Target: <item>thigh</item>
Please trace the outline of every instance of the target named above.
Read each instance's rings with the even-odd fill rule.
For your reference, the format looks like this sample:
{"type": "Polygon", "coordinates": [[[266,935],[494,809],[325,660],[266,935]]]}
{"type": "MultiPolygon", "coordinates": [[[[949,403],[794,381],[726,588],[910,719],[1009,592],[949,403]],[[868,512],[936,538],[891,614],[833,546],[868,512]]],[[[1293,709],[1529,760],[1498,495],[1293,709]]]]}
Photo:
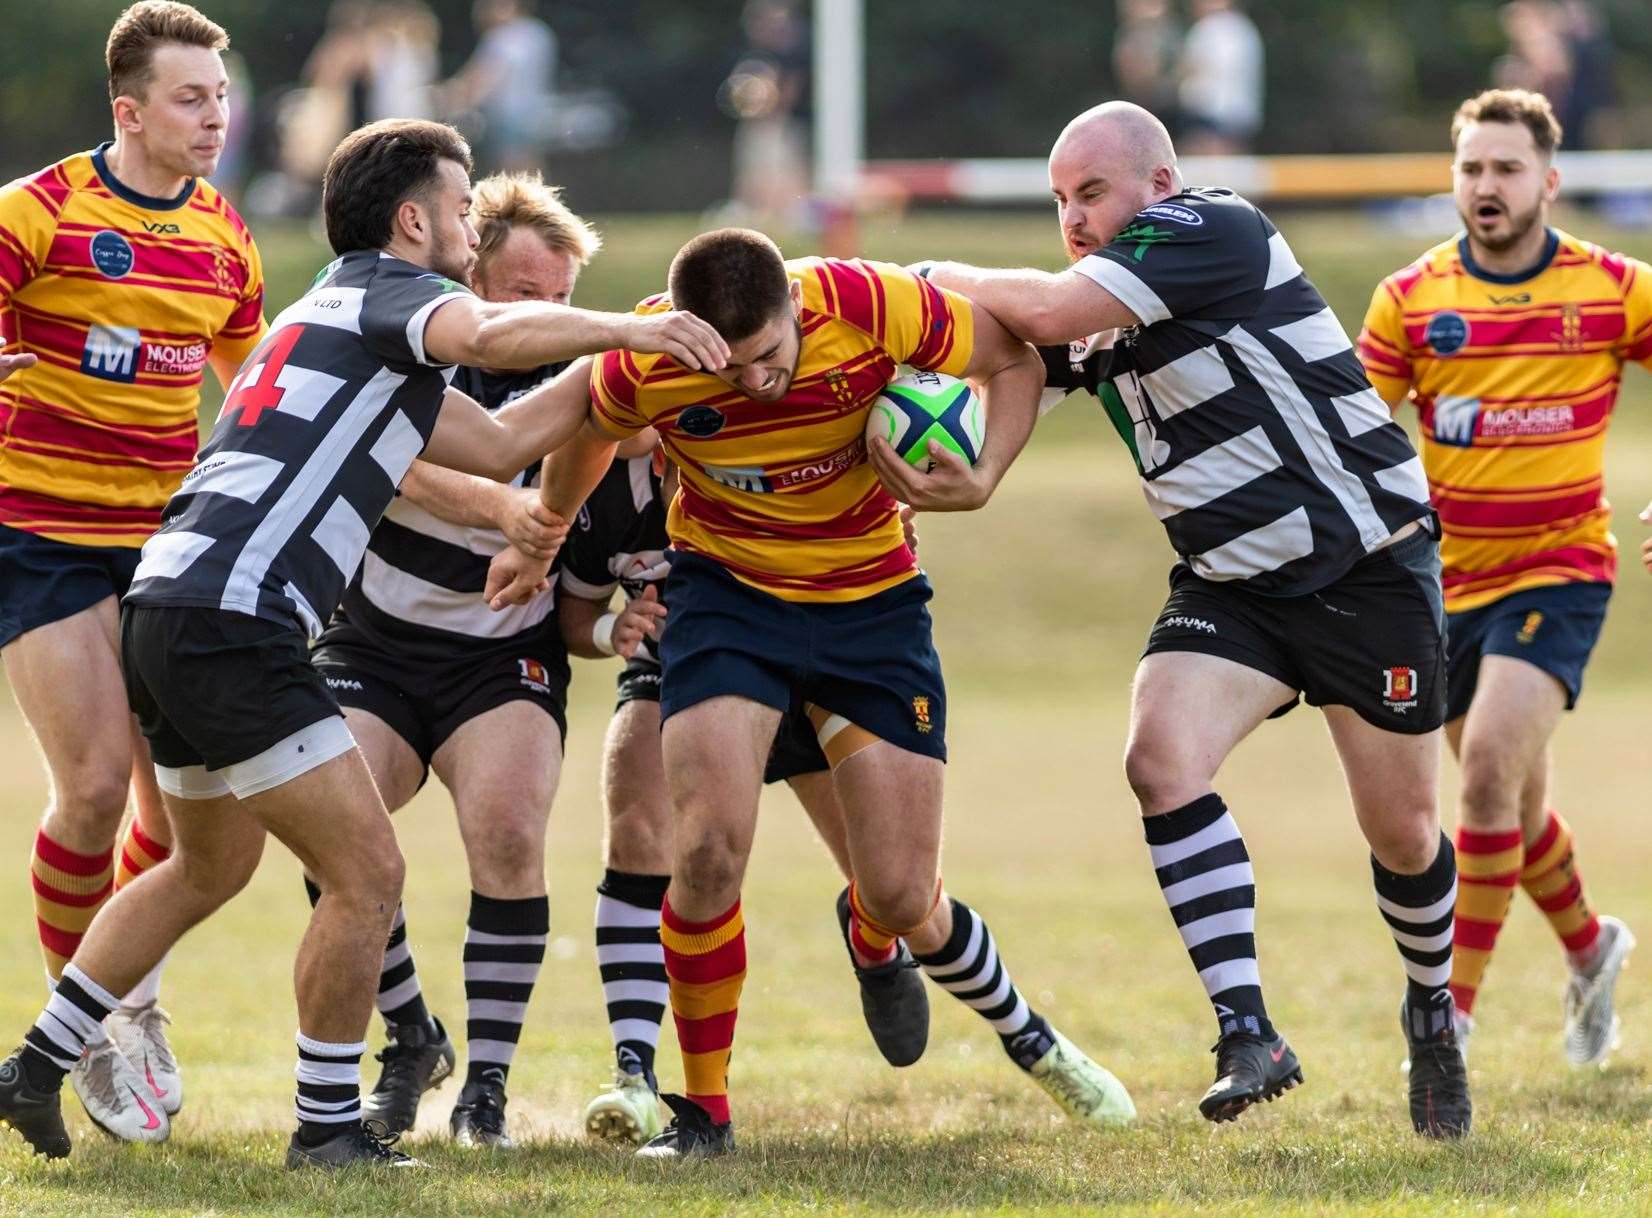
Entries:
{"type": "Polygon", "coordinates": [[[1438,795],[1441,731],[1421,733],[1390,731],[1376,726],[1353,708],[1333,704],[1323,710],[1342,766],[1357,820],[1365,837],[1385,863],[1399,871],[1388,859],[1423,852],[1416,871],[1428,865],[1438,833],[1438,795]]]}
{"type": "MultiPolygon", "coordinates": [[[[432,736],[432,683],[419,679],[423,667],[371,642],[350,623],[334,620],[310,655],[328,690],[354,724],[358,717],[374,719],[395,735],[415,757],[421,771],[407,798],[421,785],[436,744],[432,736]]],[[[379,769],[374,753],[368,750],[369,763],[377,778],[379,769]]],[[[401,805],[385,790],[387,805],[393,810],[401,805]]]]}
{"type": "Polygon", "coordinates": [[[910,752],[882,740],[855,753],[832,770],[832,777],[843,816],[844,839],[851,872],[859,882],[871,886],[931,887],[922,889],[926,895],[938,879],[941,846],[944,764],[936,758],[910,752]]]}
{"type": "Polygon", "coordinates": [[[60,542],[21,530],[0,525],[0,652],[33,631],[70,618],[107,601],[116,603],[129,586],[139,551],[135,549],[83,546],[60,542]]]}
{"type": "Polygon", "coordinates": [[[238,890],[250,879],[262,855],[266,834],[263,825],[232,795],[203,799],[182,798],[168,793],[163,796],[166,814],[174,832],[173,857],[182,868],[210,872],[214,882],[238,890]]]}
{"type": "Polygon", "coordinates": [[[453,796],[461,832],[468,849],[502,835],[519,842],[526,835],[537,839],[542,856],[545,827],[559,781],[563,756],[561,733],[556,721],[532,701],[512,700],[474,717],[455,730],[433,756],[432,767],[453,796]]]}
{"type": "Polygon", "coordinates": [[[1487,608],[1491,618],[1482,645],[1484,665],[1495,659],[1521,662],[1549,677],[1562,694],[1563,709],[1573,709],[1581,693],[1586,666],[1602,629],[1611,592],[1610,585],[1587,583],[1540,588],[1518,593],[1487,608]]]}
{"type": "MultiPolygon", "coordinates": [[[[614,869],[639,874],[665,874],[672,868],[672,818],[662,754],[658,701],[638,696],[620,705],[610,722],[603,747],[602,790],[608,823],[606,865],[614,869]]],[[[657,696],[658,681],[651,687],[657,696]]]]}
{"type": "Polygon", "coordinates": [[[692,706],[665,720],[661,732],[662,759],[678,837],[678,860],[690,857],[699,849],[707,846],[744,858],[749,851],[755,826],[764,762],[781,714],[777,709],[744,698],[723,695],[692,706]]]}
{"type": "MultiPolygon", "coordinates": [[[[1211,657],[1271,679],[1279,700],[1267,709],[1269,714],[1283,714],[1292,708],[1304,683],[1293,654],[1291,631],[1283,616],[1285,601],[1257,596],[1234,584],[1203,579],[1180,562],[1170,572],[1170,592],[1148,635],[1143,660],[1161,656],[1186,655],[1211,657]]],[[[1184,671],[1220,673],[1222,666],[1189,666],[1184,671]]]]}
{"type": "Polygon", "coordinates": [[[242,806],[272,835],[285,844],[324,891],[352,888],[365,869],[375,869],[394,860],[399,868],[399,852],[388,814],[360,750],[351,749],[285,782],[239,800],[242,806]]]}
{"type": "Polygon", "coordinates": [[[1139,662],[1133,683],[1127,754],[1147,754],[1157,766],[1212,778],[1233,748],[1270,716],[1293,703],[1296,691],[1275,677],[1239,661],[1203,652],[1173,650],[1148,654],[1139,662]]]}
{"type": "Polygon", "coordinates": [[[661,665],[660,706],[662,721],[668,723],[677,712],[714,700],[735,699],[785,711],[794,700],[794,687],[809,646],[809,622],[803,608],[743,584],[715,563],[691,554],[678,554],[673,558],[664,598],[670,606],[671,623],[657,644],[661,665]]]}
{"type": "Polygon", "coordinates": [[[565,650],[549,633],[508,650],[494,649],[474,654],[457,653],[428,677],[421,695],[434,708],[431,720],[431,741],[436,754],[457,733],[506,705],[516,704],[523,723],[532,723],[535,734],[546,727],[555,732],[557,753],[560,758],[566,734],[566,703],[571,674],[565,650]],[[523,709],[533,710],[537,720],[521,714],[523,709]]]}
{"type": "Polygon", "coordinates": [[[815,828],[841,874],[847,881],[852,875],[843,807],[838,798],[833,778],[829,771],[823,769],[793,774],[786,781],[815,828]]]}
{"type": "Polygon", "coordinates": [[[374,713],[353,705],[345,705],[343,709],[345,721],[360,750],[386,808],[393,812],[406,805],[418,791],[425,780],[426,762],[398,730],[374,713]]]}

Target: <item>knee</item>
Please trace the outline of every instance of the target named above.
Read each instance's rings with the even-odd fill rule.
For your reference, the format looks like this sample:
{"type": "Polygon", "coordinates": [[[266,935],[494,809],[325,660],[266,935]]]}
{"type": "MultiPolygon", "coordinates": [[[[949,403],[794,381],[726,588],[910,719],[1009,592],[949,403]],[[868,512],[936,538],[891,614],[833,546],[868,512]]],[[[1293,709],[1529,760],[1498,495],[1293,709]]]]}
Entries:
{"type": "Polygon", "coordinates": [[[1373,834],[1370,843],[1373,855],[1387,870],[1404,875],[1415,875],[1426,871],[1435,860],[1441,836],[1437,815],[1432,806],[1395,814],[1386,818],[1379,832],[1373,834]]]}
{"type": "Polygon", "coordinates": [[[320,886],[327,893],[364,906],[391,908],[400,900],[405,874],[405,861],[399,847],[387,829],[382,840],[376,840],[368,847],[351,852],[351,857],[339,860],[339,865],[320,881],[320,886]]]}
{"type": "Polygon", "coordinates": [[[1460,797],[1465,820],[1474,826],[1501,827],[1505,821],[1512,824],[1518,811],[1525,775],[1510,751],[1497,742],[1474,740],[1465,743],[1461,756],[1462,781],[1460,797]]]}
{"type": "Polygon", "coordinates": [[[125,810],[130,786],[130,770],[90,762],[55,775],[52,794],[52,815],[70,823],[76,830],[113,835],[125,810]]]}
{"type": "Polygon", "coordinates": [[[501,810],[501,815],[488,821],[486,830],[467,843],[473,885],[478,891],[515,893],[526,886],[543,889],[544,865],[544,832],[542,823],[525,821],[520,815],[513,819],[501,810]]]}
{"type": "Polygon", "coordinates": [[[743,868],[743,854],[740,843],[732,833],[716,828],[707,828],[694,833],[680,848],[676,866],[673,870],[673,880],[701,893],[724,893],[738,888],[743,868]]]}
{"type": "Polygon", "coordinates": [[[670,823],[668,809],[657,806],[658,799],[629,799],[615,798],[609,820],[609,854],[616,864],[623,860],[650,860],[650,866],[669,868],[670,823]]]}
{"type": "Polygon", "coordinates": [[[1209,789],[1210,777],[1165,733],[1133,733],[1126,747],[1124,765],[1126,778],[1143,811],[1163,812],[1181,806],[1209,789]]]}
{"type": "Polygon", "coordinates": [[[935,904],[936,886],[932,875],[927,881],[909,879],[901,882],[879,881],[862,882],[857,876],[856,894],[863,909],[886,928],[903,933],[918,929],[928,918],[935,904]]]}
{"type": "Polygon", "coordinates": [[[184,850],[180,850],[158,865],[153,872],[157,879],[167,876],[172,878],[175,885],[171,899],[204,917],[220,907],[239,893],[247,886],[256,870],[259,855],[255,853],[250,859],[215,857],[208,859],[195,856],[184,850]]]}

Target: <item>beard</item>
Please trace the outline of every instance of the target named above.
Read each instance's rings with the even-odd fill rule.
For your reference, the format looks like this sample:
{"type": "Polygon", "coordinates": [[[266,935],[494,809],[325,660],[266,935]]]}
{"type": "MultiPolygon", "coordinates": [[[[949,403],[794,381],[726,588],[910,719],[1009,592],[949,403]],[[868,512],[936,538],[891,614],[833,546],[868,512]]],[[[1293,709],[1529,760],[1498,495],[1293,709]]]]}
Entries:
{"type": "Polygon", "coordinates": [[[472,275],[477,261],[473,252],[462,242],[438,241],[432,250],[431,269],[445,277],[468,287],[472,286],[472,275]]]}
{"type": "Polygon", "coordinates": [[[1466,231],[1472,234],[1475,242],[1491,252],[1500,253],[1514,247],[1524,240],[1541,219],[1541,205],[1535,205],[1523,214],[1506,208],[1507,229],[1503,234],[1496,236],[1480,235],[1474,216],[1459,213],[1466,231]]]}

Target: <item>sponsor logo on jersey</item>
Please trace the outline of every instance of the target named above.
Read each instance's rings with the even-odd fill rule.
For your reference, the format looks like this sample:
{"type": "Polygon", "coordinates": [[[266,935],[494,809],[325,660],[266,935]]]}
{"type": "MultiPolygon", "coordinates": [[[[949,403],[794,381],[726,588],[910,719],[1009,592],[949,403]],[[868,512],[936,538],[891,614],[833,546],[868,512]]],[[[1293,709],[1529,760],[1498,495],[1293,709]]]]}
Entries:
{"type": "Polygon", "coordinates": [[[134,328],[105,326],[94,324],[89,327],[81,361],[81,371],[85,374],[107,380],[129,383],[134,381],[137,375],[138,355],[142,342],[140,332],[134,328]]]}
{"type": "Polygon", "coordinates": [[[112,230],[103,230],[94,235],[90,244],[90,251],[93,262],[101,274],[110,279],[121,279],[133,269],[135,259],[132,247],[123,235],[112,230]]]}
{"type": "Polygon", "coordinates": [[[1443,445],[1468,447],[1472,444],[1481,407],[1479,398],[1467,397],[1441,396],[1434,404],[1431,426],[1435,441],[1443,445]]]}
{"type": "Polygon", "coordinates": [[[1160,628],[1175,628],[1213,635],[1218,633],[1215,625],[1207,620],[1191,616],[1178,614],[1162,618],[1159,624],[1160,628]]]}
{"type": "Polygon", "coordinates": [[[1535,635],[1544,619],[1543,611],[1531,610],[1526,616],[1521,628],[1515,637],[1518,644],[1529,645],[1534,641],[1535,635]]]}
{"type": "Polygon", "coordinates": [[[710,406],[698,405],[685,410],[678,420],[677,425],[678,429],[695,438],[706,439],[715,435],[723,428],[727,417],[720,411],[710,406]]]}
{"type": "Polygon", "coordinates": [[[149,342],[143,344],[142,372],[172,375],[191,375],[199,373],[207,363],[208,345],[204,342],[178,344],[149,342]]]}
{"type": "Polygon", "coordinates": [[[142,221],[142,226],[146,232],[155,235],[181,235],[181,229],[178,224],[169,222],[158,222],[142,221]]]}
{"type": "Polygon", "coordinates": [[[707,466],[701,467],[706,476],[723,485],[738,490],[755,493],[769,493],[772,489],[762,466],[748,467],[707,466]]]}
{"type": "Polygon", "coordinates": [[[1488,301],[1495,306],[1527,305],[1531,303],[1532,299],[1530,292],[1521,292],[1504,296],[1493,294],[1488,294],[1488,301]]]}
{"type": "Polygon", "coordinates": [[[1462,315],[1454,311],[1447,310],[1436,314],[1429,320],[1425,329],[1425,340],[1439,357],[1450,357],[1467,345],[1470,331],[1468,322],[1462,315]]]}
{"type": "Polygon", "coordinates": [[[747,466],[741,467],[708,465],[701,467],[704,474],[724,486],[751,493],[785,492],[836,476],[866,460],[865,439],[858,437],[842,449],[803,464],[788,466],[772,471],[762,466],[747,466]]]}
{"type": "Polygon", "coordinates": [[[1171,203],[1158,203],[1143,209],[1139,215],[1171,221],[1190,226],[1201,226],[1204,222],[1202,214],[1189,208],[1171,203]]]}
{"type": "Polygon", "coordinates": [[[548,695],[550,691],[550,680],[548,671],[542,662],[529,658],[520,658],[518,662],[520,673],[520,684],[535,692],[548,695]]]}
{"type": "Polygon", "coordinates": [[[1110,245],[1135,245],[1131,260],[1140,263],[1153,245],[1172,240],[1176,234],[1171,230],[1158,228],[1155,224],[1133,223],[1120,232],[1110,245]]]}
{"type": "Polygon", "coordinates": [[[1419,702],[1419,695],[1416,669],[1408,667],[1391,667],[1383,670],[1384,686],[1383,703],[1389,710],[1401,713],[1416,707],[1419,702]]]}
{"type": "Polygon", "coordinates": [[[931,716],[931,699],[927,696],[913,696],[912,701],[915,729],[921,734],[927,734],[932,731],[933,723],[931,716]]]}
{"type": "Polygon", "coordinates": [[[348,691],[364,692],[364,686],[360,680],[352,678],[343,678],[327,676],[324,679],[328,689],[348,691]]]}

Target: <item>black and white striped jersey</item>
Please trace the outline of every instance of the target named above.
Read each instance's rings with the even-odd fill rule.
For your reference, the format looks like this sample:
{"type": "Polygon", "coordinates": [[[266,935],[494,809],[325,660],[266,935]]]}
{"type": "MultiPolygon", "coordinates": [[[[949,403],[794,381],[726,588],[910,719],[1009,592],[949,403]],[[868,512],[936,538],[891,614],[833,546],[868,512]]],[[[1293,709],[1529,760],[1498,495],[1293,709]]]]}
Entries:
{"type": "Polygon", "coordinates": [[[432,364],[424,349],[424,327],[434,310],[467,288],[426,269],[372,250],[347,254],[324,269],[307,294],[281,313],[231,385],[218,421],[196,464],[164,510],[162,528],[146,543],[127,600],[138,604],[212,607],[292,625],[314,637],[337,604],[397,486],[433,431],[453,368],[432,364]]]}
{"type": "Polygon", "coordinates": [[[1147,207],[1106,247],[1081,259],[1073,268],[1105,288],[1135,313],[1142,325],[1122,331],[1110,351],[1073,350],[1069,385],[1094,392],[1135,459],[1149,507],[1163,524],[1175,549],[1198,575],[1216,581],[1240,581],[1258,594],[1303,595],[1327,585],[1406,524],[1431,514],[1419,457],[1366,377],[1345,331],[1271,222],[1249,202],[1226,190],[1196,189],[1147,207]]]}
{"type": "MultiPolygon", "coordinates": [[[[482,598],[490,560],[509,543],[499,530],[451,523],[398,495],[372,533],[358,574],[346,590],[339,613],[354,626],[400,652],[412,651],[432,659],[447,659],[480,645],[510,646],[542,630],[555,605],[554,591],[495,613],[482,598]]],[[[451,384],[494,412],[547,381],[568,366],[566,360],[526,372],[498,373],[460,367],[451,384]]],[[[513,486],[537,486],[540,467],[538,461],[511,480],[513,486]]]]}
{"type": "MultiPolygon", "coordinates": [[[[560,551],[560,586],[568,595],[593,600],[606,600],[618,586],[628,599],[637,597],[651,584],[663,598],[663,583],[670,570],[663,553],[669,545],[661,475],[656,473],[652,456],[615,461],[579,512],[560,551]]],[[[637,655],[657,661],[652,640],[644,639],[637,655]]]]}

